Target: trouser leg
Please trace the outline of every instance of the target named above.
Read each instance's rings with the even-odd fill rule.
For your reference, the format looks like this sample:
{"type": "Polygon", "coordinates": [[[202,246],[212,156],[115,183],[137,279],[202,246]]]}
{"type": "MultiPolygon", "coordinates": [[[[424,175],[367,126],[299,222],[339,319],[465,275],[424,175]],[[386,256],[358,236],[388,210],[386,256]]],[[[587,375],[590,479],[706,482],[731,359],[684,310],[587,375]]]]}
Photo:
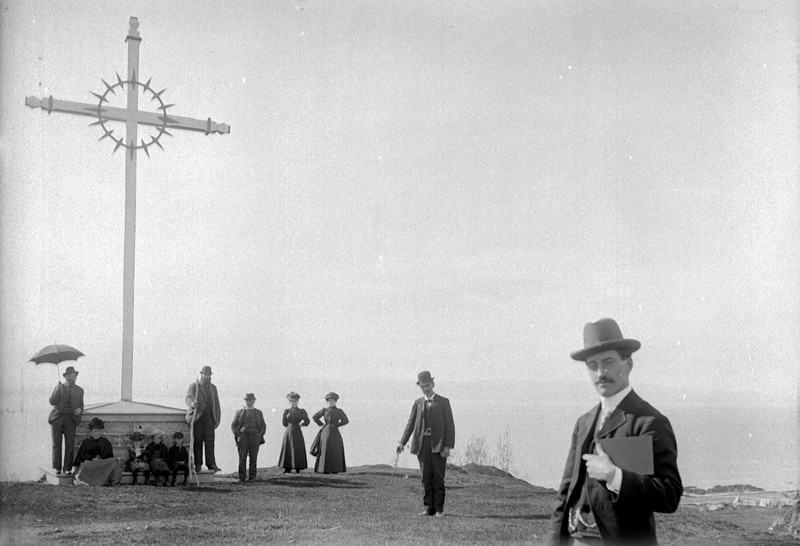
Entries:
{"type": "Polygon", "coordinates": [[[62,464],[62,440],[63,428],[62,424],[64,420],[64,416],[60,416],[51,422],[52,448],[52,467],[59,472],[63,470],[71,470],[69,469],[63,469],[62,464]]]}
{"type": "Polygon", "coordinates": [[[193,434],[194,438],[193,443],[193,448],[195,465],[198,466],[203,463],[203,458],[204,430],[205,432],[204,425],[205,415],[202,415],[194,421],[193,434]]]}
{"type": "Polygon", "coordinates": [[[67,471],[72,469],[75,452],[75,447],[76,425],[72,417],[68,416],[62,416],[63,421],[64,441],[65,445],[64,446],[65,451],[64,456],[64,470],[67,471]]]}
{"type": "Polygon", "coordinates": [[[435,508],[433,482],[433,468],[431,447],[429,437],[424,437],[418,456],[424,489],[424,494],[423,499],[424,505],[429,513],[435,513],[435,508]]]}
{"type": "Polygon", "coordinates": [[[439,453],[431,453],[432,483],[435,511],[438,512],[443,512],[443,508],[445,499],[445,486],[446,458],[442,457],[439,453]]]}
{"type": "Polygon", "coordinates": [[[249,478],[252,480],[256,479],[257,475],[257,461],[258,453],[260,445],[260,435],[256,433],[248,435],[250,436],[249,445],[250,443],[249,452],[249,478]]]}
{"type": "Polygon", "coordinates": [[[249,448],[249,434],[242,434],[239,436],[238,447],[239,462],[238,473],[239,480],[245,480],[246,476],[246,467],[249,448]]]}
{"type": "Polygon", "coordinates": [[[213,419],[212,415],[204,415],[204,438],[203,442],[205,448],[206,466],[211,467],[216,466],[215,456],[214,452],[215,434],[213,419]]]}

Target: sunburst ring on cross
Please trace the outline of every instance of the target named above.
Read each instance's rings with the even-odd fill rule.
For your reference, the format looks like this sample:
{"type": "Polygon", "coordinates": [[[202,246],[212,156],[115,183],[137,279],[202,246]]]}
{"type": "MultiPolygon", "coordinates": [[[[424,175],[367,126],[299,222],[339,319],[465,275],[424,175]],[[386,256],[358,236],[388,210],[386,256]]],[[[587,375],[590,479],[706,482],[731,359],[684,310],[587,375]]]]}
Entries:
{"type": "Polygon", "coordinates": [[[175,104],[165,104],[160,97],[166,89],[156,92],[150,85],[152,78],[144,83],[139,81],[135,78],[124,80],[117,74],[117,82],[109,85],[105,80],[101,79],[106,88],[102,94],[91,92],[99,100],[96,109],[98,121],[89,125],[99,125],[103,131],[103,135],[98,139],[111,138],[115,143],[114,152],[122,146],[132,152],[141,149],[149,156],[148,148],[154,144],[163,150],[160,140],[163,135],[172,136],[167,129],[169,122],[175,122],[167,115],[167,109],[175,104]],[[149,135],[149,142],[142,138],[139,143],[134,142],[126,143],[124,137],[118,137],[114,135],[114,129],[110,129],[105,125],[110,121],[116,121],[103,116],[106,111],[104,104],[108,105],[110,95],[116,95],[116,90],[125,91],[125,85],[134,85],[140,87],[142,95],[150,94],[151,101],[158,101],[157,110],[161,110],[161,116],[156,116],[161,125],[154,125],[157,133],[149,135]]]}

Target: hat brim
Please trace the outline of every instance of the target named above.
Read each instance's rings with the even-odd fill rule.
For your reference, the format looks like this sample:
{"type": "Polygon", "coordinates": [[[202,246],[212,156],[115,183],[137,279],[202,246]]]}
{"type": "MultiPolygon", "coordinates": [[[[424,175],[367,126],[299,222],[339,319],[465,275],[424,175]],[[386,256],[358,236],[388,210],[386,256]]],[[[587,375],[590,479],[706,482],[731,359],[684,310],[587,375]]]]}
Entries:
{"type": "Polygon", "coordinates": [[[570,354],[571,358],[577,361],[584,361],[591,356],[602,351],[623,349],[627,352],[633,353],[641,347],[641,343],[637,340],[631,339],[616,339],[602,342],[594,346],[573,352],[570,354]]]}
{"type": "Polygon", "coordinates": [[[419,386],[423,384],[428,384],[433,383],[435,378],[431,377],[429,382],[425,383],[420,383],[419,379],[416,383],[419,386]]]}

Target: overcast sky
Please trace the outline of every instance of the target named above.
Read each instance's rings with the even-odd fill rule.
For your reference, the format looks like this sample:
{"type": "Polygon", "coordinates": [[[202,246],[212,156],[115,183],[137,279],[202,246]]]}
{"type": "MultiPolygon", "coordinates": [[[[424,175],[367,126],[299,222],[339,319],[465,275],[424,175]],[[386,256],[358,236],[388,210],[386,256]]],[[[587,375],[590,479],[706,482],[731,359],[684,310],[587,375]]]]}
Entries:
{"type": "Polygon", "coordinates": [[[221,383],[300,373],[319,378],[413,378],[423,368],[446,380],[581,379],[584,373],[568,356],[582,345],[583,324],[607,316],[617,318],[625,335],[641,340],[632,381],[689,390],[743,389],[790,401],[797,395],[799,347],[796,12],[791,2],[582,2],[279,1],[203,2],[2,1],[0,19],[0,143],[2,266],[2,361],[5,392],[23,392],[31,354],[53,341],[81,348],[81,381],[94,398],[118,394],[121,330],[124,157],[88,118],[25,108],[25,95],[89,102],[127,69],[126,37],[130,15],[141,21],[141,78],[160,91],[174,114],[229,123],[229,136],[176,132],[139,159],[133,399],[150,392],[155,376],[162,391],[182,393],[198,367],[209,363],[221,383]]]}

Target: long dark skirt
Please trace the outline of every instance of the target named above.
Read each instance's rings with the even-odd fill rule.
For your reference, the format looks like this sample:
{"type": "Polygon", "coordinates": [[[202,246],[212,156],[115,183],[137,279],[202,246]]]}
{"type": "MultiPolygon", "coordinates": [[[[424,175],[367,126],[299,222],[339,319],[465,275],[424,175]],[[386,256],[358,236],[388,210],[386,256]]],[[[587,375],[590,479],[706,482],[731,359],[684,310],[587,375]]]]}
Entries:
{"type": "Polygon", "coordinates": [[[282,442],[278,467],[288,470],[294,469],[301,470],[308,468],[304,439],[300,425],[295,424],[290,424],[286,427],[282,442]]]}
{"type": "Polygon", "coordinates": [[[315,465],[315,472],[326,473],[335,473],[346,472],[345,454],[342,437],[337,427],[326,424],[316,437],[311,449],[312,454],[318,453],[315,465]]]}

